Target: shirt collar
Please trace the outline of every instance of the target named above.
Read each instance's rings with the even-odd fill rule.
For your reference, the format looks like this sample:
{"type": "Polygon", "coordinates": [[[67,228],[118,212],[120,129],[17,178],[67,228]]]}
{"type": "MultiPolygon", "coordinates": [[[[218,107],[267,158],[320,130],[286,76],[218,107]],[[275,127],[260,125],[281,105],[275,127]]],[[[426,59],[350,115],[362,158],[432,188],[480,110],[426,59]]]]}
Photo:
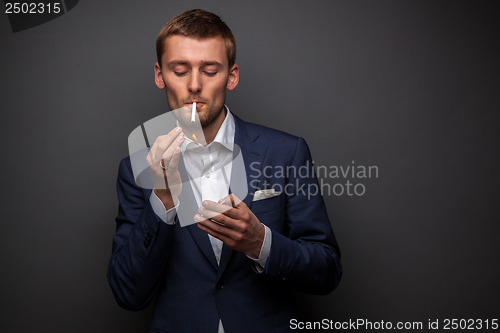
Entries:
{"type": "Polygon", "coordinates": [[[231,113],[228,107],[224,105],[227,111],[226,116],[213,141],[219,143],[231,151],[233,151],[235,131],[235,123],[234,118],[231,113]]]}

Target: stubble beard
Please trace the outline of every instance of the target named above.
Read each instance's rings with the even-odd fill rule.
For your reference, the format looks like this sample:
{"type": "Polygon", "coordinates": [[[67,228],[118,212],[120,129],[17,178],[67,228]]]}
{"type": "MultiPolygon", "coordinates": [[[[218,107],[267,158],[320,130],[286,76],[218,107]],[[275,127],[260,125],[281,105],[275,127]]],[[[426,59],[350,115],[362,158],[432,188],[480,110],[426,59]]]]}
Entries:
{"type": "Polygon", "coordinates": [[[224,108],[224,104],[220,105],[217,105],[215,110],[209,109],[208,112],[204,112],[201,116],[203,117],[200,117],[200,121],[202,128],[206,128],[207,127],[216,121],[219,117],[224,108]]]}

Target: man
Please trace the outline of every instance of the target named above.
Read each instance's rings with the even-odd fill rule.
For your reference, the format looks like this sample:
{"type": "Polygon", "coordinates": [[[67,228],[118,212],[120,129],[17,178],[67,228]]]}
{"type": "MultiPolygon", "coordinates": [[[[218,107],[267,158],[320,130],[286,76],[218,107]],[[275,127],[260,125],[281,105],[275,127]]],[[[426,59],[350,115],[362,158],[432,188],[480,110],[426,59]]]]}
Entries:
{"type": "Polygon", "coordinates": [[[236,52],[235,40],[229,28],[214,14],[201,10],[189,10],[178,15],[164,25],[157,39],[158,61],[155,65],[155,83],[161,89],[165,89],[170,110],[191,107],[195,103],[207,145],[200,145],[187,140],[182,128],[178,127],[156,139],[147,157],[155,183],[153,191],[136,186],[129,157],[121,162],[118,178],[119,213],[107,278],[117,301],[122,307],[133,310],[143,309],[156,297],[155,311],[149,332],[289,332],[290,319],[297,318],[294,290],[322,295],[331,292],[338,284],[342,274],[339,249],[328,219],[322,197],[306,191],[317,185],[308,148],[304,140],[276,130],[245,122],[231,113],[224,103],[226,90],[233,90],[239,82],[239,68],[235,62],[236,52]],[[226,178],[223,167],[213,168],[215,164],[235,154],[240,147],[246,173],[247,195],[239,199],[232,189],[235,171],[226,178]],[[191,214],[194,224],[181,228],[177,211],[184,202],[181,197],[189,192],[200,207],[191,214]],[[192,171],[204,176],[185,184],[181,179],[192,171]],[[270,171],[287,169],[285,173],[270,171]],[[296,172],[301,168],[309,172],[296,172]]]}

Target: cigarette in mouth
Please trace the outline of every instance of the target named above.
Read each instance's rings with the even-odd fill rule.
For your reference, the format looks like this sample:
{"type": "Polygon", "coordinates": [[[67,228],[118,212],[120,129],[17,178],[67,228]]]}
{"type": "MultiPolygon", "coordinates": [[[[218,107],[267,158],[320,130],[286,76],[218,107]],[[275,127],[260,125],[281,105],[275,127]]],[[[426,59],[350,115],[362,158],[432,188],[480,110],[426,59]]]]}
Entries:
{"type": "Polygon", "coordinates": [[[192,105],[191,121],[193,123],[195,122],[196,112],[196,102],[193,102],[192,105]]]}

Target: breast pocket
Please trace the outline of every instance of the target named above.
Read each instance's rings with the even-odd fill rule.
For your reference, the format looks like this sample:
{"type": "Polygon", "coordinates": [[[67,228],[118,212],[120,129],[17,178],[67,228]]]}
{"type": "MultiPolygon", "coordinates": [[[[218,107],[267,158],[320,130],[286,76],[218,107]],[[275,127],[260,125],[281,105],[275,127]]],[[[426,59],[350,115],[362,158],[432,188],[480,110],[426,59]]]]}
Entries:
{"type": "Polygon", "coordinates": [[[281,195],[257,201],[253,202],[250,208],[259,220],[262,223],[272,229],[284,235],[286,235],[288,229],[287,228],[285,216],[286,210],[285,196],[282,193],[281,195]]]}
{"type": "Polygon", "coordinates": [[[272,197],[252,202],[251,207],[252,212],[257,215],[257,214],[261,214],[269,212],[276,210],[283,209],[284,205],[284,197],[283,192],[282,194],[272,197]]]}

